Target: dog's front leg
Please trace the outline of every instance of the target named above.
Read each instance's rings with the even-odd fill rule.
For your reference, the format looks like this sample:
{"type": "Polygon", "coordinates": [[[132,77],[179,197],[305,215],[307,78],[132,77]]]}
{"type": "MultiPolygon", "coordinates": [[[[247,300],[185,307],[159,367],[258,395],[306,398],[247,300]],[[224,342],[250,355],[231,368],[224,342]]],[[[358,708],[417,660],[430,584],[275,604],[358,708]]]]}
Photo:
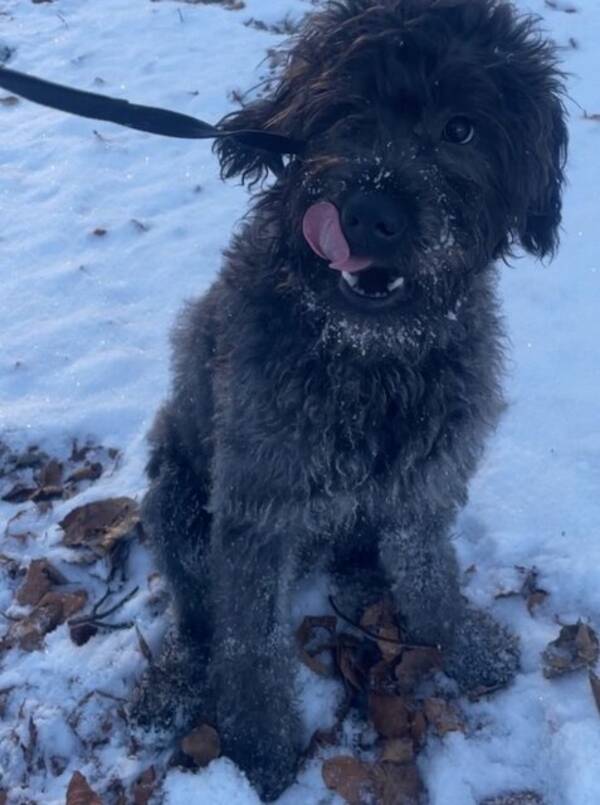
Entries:
{"type": "Polygon", "coordinates": [[[462,617],[464,606],[460,593],[458,567],[453,548],[447,537],[449,517],[440,514],[420,517],[402,522],[390,520],[379,529],[381,566],[387,574],[397,611],[406,625],[411,641],[446,648],[454,643],[457,625],[462,617]]]}
{"type": "Polygon", "coordinates": [[[215,524],[212,561],[215,598],[215,634],[211,675],[216,693],[217,719],[225,753],[244,770],[263,798],[269,801],[279,795],[294,779],[301,746],[299,719],[294,702],[293,690],[295,653],[289,621],[289,593],[293,574],[292,543],[290,534],[277,533],[264,526],[238,522],[235,518],[217,517],[215,524]]]}
{"type": "Polygon", "coordinates": [[[440,512],[432,515],[421,515],[409,524],[388,522],[381,532],[380,546],[382,565],[386,570],[399,614],[405,620],[411,640],[428,645],[438,645],[442,649],[445,671],[457,681],[462,690],[467,691],[482,687],[502,686],[511,680],[519,666],[519,651],[517,639],[487,613],[470,605],[460,592],[458,565],[449,534],[452,518],[450,513],[440,512]]]}

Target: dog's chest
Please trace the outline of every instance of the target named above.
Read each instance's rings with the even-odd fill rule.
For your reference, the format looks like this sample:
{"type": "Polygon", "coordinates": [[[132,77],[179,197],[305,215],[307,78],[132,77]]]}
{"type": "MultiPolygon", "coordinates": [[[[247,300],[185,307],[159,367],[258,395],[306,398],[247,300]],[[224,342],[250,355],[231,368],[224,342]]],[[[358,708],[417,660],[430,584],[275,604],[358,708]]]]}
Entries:
{"type": "Polygon", "coordinates": [[[414,424],[424,416],[423,378],[394,364],[368,368],[360,363],[316,360],[299,361],[292,367],[288,364],[268,367],[239,402],[239,410],[244,409],[244,416],[235,417],[239,426],[244,423],[245,432],[238,435],[246,453],[253,455],[263,477],[268,477],[275,488],[303,490],[305,494],[335,495],[340,492],[354,492],[374,480],[381,484],[392,474],[396,475],[411,462],[415,447],[413,435],[420,430],[414,424]]]}

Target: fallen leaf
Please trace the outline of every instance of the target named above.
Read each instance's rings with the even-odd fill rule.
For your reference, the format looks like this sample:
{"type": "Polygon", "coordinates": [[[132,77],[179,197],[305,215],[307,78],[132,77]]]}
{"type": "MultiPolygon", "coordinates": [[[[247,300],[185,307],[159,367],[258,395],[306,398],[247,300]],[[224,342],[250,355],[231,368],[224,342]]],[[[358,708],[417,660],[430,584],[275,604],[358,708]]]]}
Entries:
{"type": "Polygon", "coordinates": [[[395,621],[393,608],[389,600],[385,599],[367,608],[360,622],[361,627],[377,639],[377,645],[383,658],[387,660],[393,660],[402,650],[400,632],[395,621]]]}
{"type": "Polygon", "coordinates": [[[38,604],[46,593],[50,591],[53,586],[67,584],[67,579],[45,559],[36,559],[31,562],[27,570],[27,574],[23,583],[16,594],[16,599],[19,604],[23,606],[34,606],[38,604]]]}
{"type": "Polygon", "coordinates": [[[432,673],[441,670],[442,666],[442,655],[436,648],[422,647],[406,649],[402,652],[400,660],[397,664],[394,671],[400,690],[404,692],[409,692],[413,690],[417,684],[432,673]]]}
{"type": "Polygon", "coordinates": [[[106,236],[108,232],[105,228],[99,227],[97,227],[97,228],[93,230],[92,235],[98,237],[102,237],[106,236]]]}
{"type": "Polygon", "coordinates": [[[13,107],[17,105],[20,101],[18,97],[13,95],[3,96],[5,97],[0,98],[0,104],[5,107],[13,107]]]}
{"type": "Polygon", "coordinates": [[[55,459],[51,459],[44,465],[40,471],[38,479],[38,485],[41,487],[49,486],[54,487],[60,486],[62,481],[63,469],[62,463],[55,459]]]}
{"type": "Polygon", "coordinates": [[[204,724],[194,730],[183,738],[181,742],[181,749],[187,756],[192,758],[196,764],[201,768],[208,766],[210,762],[218,758],[221,753],[221,744],[219,736],[216,730],[209,725],[204,724]]]}
{"type": "Polygon", "coordinates": [[[530,615],[534,615],[533,614],[534,609],[544,603],[544,602],[548,596],[547,592],[543,590],[536,590],[527,597],[527,608],[530,615]]]}
{"type": "Polygon", "coordinates": [[[544,665],[543,672],[547,678],[553,678],[595,664],[600,654],[600,648],[598,639],[594,631],[586,624],[579,622],[577,624],[563,626],[557,639],[549,644],[542,655],[544,665]]]}
{"type": "Polygon", "coordinates": [[[414,745],[412,739],[406,738],[387,739],[382,744],[380,752],[380,760],[396,763],[408,763],[413,761],[415,754],[414,745]]]}
{"type": "Polygon", "coordinates": [[[399,763],[380,762],[373,767],[373,777],[375,794],[378,805],[420,805],[424,792],[423,784],[418,769],[414,763],[398,764],[399,763]]]}
{"type": "Polygon", "coordinates": [[[378,693],[370,693],[368,702],[369,717],[377,733],[384,738],[404,738],[410,734],[410,712],[404,697],[378,693]]]}
{"type": "Polygon", "coordinates": [[[134,805],[147,805],[154,792],[157,781],[156,773],[153,766],[147,769],[137,780],[134,785],[132,792],[134,805]]]}
{"type": "Polygon", "coordinates": [[[340,756],[325,760],[322,769],[322,775],[326,786],[343,798],[348,805],[364,805],[373,794],[373,785],[371,775],[371,768],[365,763],[353,757],[347,756],[340,756]]]}
{"type": "Polygon", "coordinates": [[[465,732],[465,725],[460,715],[454,706],[443,698],[431,697],[424,700],[424,711],[428,722],[432,725],[439,736],[443,736],[449,732],[458,731],[465,732]]]}
{"type": "Polygon", "coordinates": [[[77,770],[71,778],[67,791],[66,798],[66,805],[102,805],[100,797],[92,790],[84,776],[77,770]]]}
{"type": "Polygon", "coordinates": [[[64,531],[63,544],[72,547],[78,547],[85,546],[102,555],[109,554],[119,541],[130,537],[137,529],[140,523],[139,506],[133,499],[125,497],[97,501],[75,508],[59,524],[64,531]]]}
{"type": "Polygon", "coordinates": [[[368,675],[368,670],[364,662],[364,657],[361,651],[361,642],[351,635],[342,633],[338,637],[336,648],[336,665],[343,679],[350,687],[356,691],[360,691],[365,689],[367,685],[368,675]]]}
{"type": "Polygon", "coordinates": [[[546,590],[540,588],[538,584],[539,572],[535,567],[529,568],[518,566],[515,568],[523,578],[523,582],[518,590],[499,591],[494,598],[499,599],[520,596],[525,600],[529,614],[533,615],[534,609],[545,601],[549,594],[546,590]]]}
{"type": "Polygon", "coordinates": [[[62,498],[64,494],[64,490],[62,486],[46,486],[37,489],[35,493],[29,499],[36,503],[42,503],[62,498]]]}
{"type": "Polygon", "coordinates": [[[427,721],[422,710],[418,709],[412,713],[410,731],[413,740],[416,746],[421,747],[425,744],[425,742],[427,731],[427,721]]]}
{"type": "Polygon", "coordinates": [[[33,611],[25,618],[12,622],[7,633],[0,642],[0,649],[6,650],[16,646],[26,651],[32,651],[41,647],[45,635],[51,632],[82,608],[87,600],[87,594],[83,589],[75,592],[61,592],[51,591],[45,594],[33,611]]]}
{"type": "Polygon", "coordinates": [[[67,482],[72,483],[77,483],[88,480],[94,481],[101,477],[103,470],[102,464],[98,462],[93,462],[77,469],[66,478],[67,482]]]}

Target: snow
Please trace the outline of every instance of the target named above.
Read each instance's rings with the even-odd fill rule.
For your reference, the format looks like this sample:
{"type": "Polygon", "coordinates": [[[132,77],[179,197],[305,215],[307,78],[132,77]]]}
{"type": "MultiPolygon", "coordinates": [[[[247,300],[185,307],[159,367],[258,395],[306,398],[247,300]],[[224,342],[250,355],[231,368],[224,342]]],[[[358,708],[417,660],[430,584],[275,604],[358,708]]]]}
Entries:
{"type": "MultiPolygon", "coordinates": [[[[511,407],[491,444],[457,528],[457,546],[463,567],[475,565],[466,593],[519,632],[523,645],[523,672],[509,690],[466,708],[470,732],[430,741],[420,763],[434,805],[468,805],[505,790],[536,790],[548,805],[596,805],[600,788],[600,723],[585,674],[550,682],[541,675],[539,653],[557,634],[556,615],[564,623],[581,618],[600,628],[600,495],[600,441],[598,426],[600,250],[596,241],[600,195],[600,123],[583,119],[582,110],[600,114],[597,44],[600,39],[600,6],[587,2],[570,15],[533,0],[527,6],[544,16],[545,25],[562,45],[569,74],[571,146],[562,248],[556,260],[545,268],[525,258],[503,272],[502,294],[513,349],[507,386],[511,407]],[[549,597],[532,619],[520,600],[494,601],[494,593],[515,583],[517,565],[538,567],[549,597]]],[[[77,497],[77,504],[114,495],[142,496],[144,490],[145,432],[168,386],[168,332],[183,300],[207,289],[219,265],[220,253],[248,202],[242,189],[221,183],[209,144],[170,140],[67,116],[24,103],[0,109],[0,252],[2,256],[0,379],[0,438],[16,449],[38,442],[50,455],[67,456],[73,437],[120,448],[124,453],[120,467],[77,497]]],[[[22,0],[0,0],[0,45],[17,49],[10,65],[46,78],[188,113],[213,122],[232,107],[228,92],[257,82],[263,56],[281,37],[243,25],[251,16],[271,23],[309,8],[303,0],[249,0],[242,12],[218,6],[119,0],[85,3],[74,0],[35,4],[22,0]]],[[[73,771],[80,770],[99,793],[117,776],[128,787],[147,767],[162,760],[149,749],[133,754],[117,709],[145,664],[134,630],[116,631],[76,648],[63,625],[47,637],[41,652],[9,651],[0,665],[0,692],[13,687],[0,728],[0,787],[10,790],[10,802],[62,803],[73,771]],[[64,771],[27,775],[24,749],[29,716],[38,730],[36,752],[64,759],[64,771]],[[111,727],[105,744],[90,748],[90,740],[107,717],[111,727]]],[[[164,802],[251,805],[259,801],[235,767],[224,758],[197,775],[171,769],[163,789],[164,802]]],[[[31,516],[22,522],[39,536],[24,543],[5,536],[0,551],[24,564],[45,555],[73,580],[100,595],[104,581],[69,563],[73,553],[60,545],[57,523],[75,504],[70,499],[41,519],[31,516]]],[[[165,623],[152,609],[151,560],[143,547],[136,547],[127,589],[141,588],[119,615],[135,619],[151,647],[157,648],[165,623]]],[[[307,732],[330,720],[340,691],[301,671],[307,732]]],[[[280,802],[290,805],[337,802],[322,784],[319,761],[313,761],[280,802]]],[[[323,613],[322,596],[309,592],[297,612],[323,613]]],[[[0,587],[0,610],[11,613],[13,585],[0,587]]],[[[0,503],[0,534],[15,508],[0,503]]]]}

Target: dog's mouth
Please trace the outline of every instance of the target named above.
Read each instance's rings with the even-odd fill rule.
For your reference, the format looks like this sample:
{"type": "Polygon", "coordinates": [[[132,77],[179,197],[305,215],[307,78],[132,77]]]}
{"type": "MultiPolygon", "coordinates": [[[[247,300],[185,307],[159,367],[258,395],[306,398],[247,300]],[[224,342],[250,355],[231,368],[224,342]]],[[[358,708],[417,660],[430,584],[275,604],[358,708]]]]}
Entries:
{"type": "Polygon", "coordinates": [[[407,284],[404,277],[397,275],[393,270],[382,267],[376,266],[355,272],[342,271],[339,283],[340,289],[344,295],[352,301],[372,304],[376,306],[393,302],[401,301],[407,297],[407,284]]]}
{"type": "Polygon", "coordinates": [[[335,205],[329,202],[319,202],[314,204],[306,211],[303,221],[303,234],[313,252],[328,262],[330,268],[340,272],[339,288],[346,298],[363,306],[376,307],[386,306],[390,303],[400,301],[406,297],[407,290],[405,278],[392,268],[376,265],[374,258],[352,255],[350,247],[341,227],[339,212],[335,205]]]}

